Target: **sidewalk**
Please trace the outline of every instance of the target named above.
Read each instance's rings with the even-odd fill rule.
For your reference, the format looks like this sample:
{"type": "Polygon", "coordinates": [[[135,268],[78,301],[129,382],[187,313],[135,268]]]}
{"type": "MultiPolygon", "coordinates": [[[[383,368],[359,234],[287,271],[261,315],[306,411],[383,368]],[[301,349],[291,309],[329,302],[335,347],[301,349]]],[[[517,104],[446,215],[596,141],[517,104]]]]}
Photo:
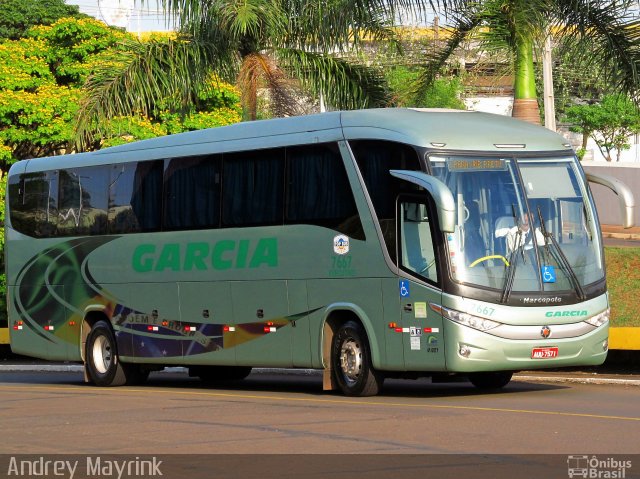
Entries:
{"type": "Polygon", "coordinates": [[[626,229],[621,226],[617,225],[601,225],[603,237],[608,238],[624,239],[633,240],[640,240],[640,226],[636,226],[631,228],[626,229]]]}

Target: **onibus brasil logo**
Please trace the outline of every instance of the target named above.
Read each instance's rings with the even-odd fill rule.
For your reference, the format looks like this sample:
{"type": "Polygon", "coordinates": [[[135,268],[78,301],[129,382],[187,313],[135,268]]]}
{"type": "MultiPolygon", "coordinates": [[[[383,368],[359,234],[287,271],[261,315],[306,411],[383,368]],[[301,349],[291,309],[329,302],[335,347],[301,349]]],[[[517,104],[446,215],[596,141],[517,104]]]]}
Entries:
{"type": "Polygon", "coordinates": [[[578,477],[598,479],[622,479],[626,478],[626,471],[632,467],[632,461],[628,460],[622,460],[610,457],[603,459],[596,456],[582,455],[569,455],[567,459],[568,473],[569,478],[578,477]]]}

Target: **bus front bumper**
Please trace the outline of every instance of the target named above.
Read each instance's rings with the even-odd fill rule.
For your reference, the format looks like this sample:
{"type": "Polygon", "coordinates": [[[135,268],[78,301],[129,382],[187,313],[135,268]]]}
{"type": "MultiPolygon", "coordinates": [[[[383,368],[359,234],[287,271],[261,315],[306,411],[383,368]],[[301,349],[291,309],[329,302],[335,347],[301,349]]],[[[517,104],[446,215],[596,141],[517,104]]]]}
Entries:
{"type": "Polygon", "coordinates": [[[608,323],[595,329],[589,333],[574,338],[527,340],[504,339],[469,327],[445,320],[446,358],[447,371],[460,373],[504,370],[509,371],[541,369],[576,366],[593,366],[602,364],[606,358],[608,350],[608,323]]]}

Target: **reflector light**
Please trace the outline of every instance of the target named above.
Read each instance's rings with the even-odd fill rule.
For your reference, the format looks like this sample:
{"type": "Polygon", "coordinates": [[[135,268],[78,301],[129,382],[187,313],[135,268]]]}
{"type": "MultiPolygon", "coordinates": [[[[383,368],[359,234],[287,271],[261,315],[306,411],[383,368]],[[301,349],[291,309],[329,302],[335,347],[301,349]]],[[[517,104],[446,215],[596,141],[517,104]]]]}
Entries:
{"type": "Polygon", "coordinates": [[[267,326],[273,326],[274,324],[274,323],[270,321],[271,322],[267,322],[267,326]]]}
{"type": "Polygon", "coordinates": [[[400,327],[396,327],[395,329],[395,333],[396,332],[402,333],[403,331],[404,330],[400,327]]]}
{"type": "Polygon", "coordinates": [[[188,332],[192,332],[196,331],[196,327],[194,326],[184,326],[184,331],[188,332]]]}
{"type": "Polygon", "coordinates": [[[439,332],[439,328],[424,328],[424,332],[427,333],[437,333],[439,332]]]}
{"type": "Polygon", "coordinates": [[[264,326],[264,331],[267,332],[276,332],[277,330],[277,328],[272,326],[266,326],[265,328],[264,326]]]}
{"type": "Polygon", "coordinates": [[[158,326],[150,325],[148,327],[148,331],[159,331],[159,327],[158,326]]]}
{"type": "Polygon", "coordinates": [[[390,322],[392,323],[388,323],[390,324],[388,325],[390,329],[395,329],[397,327],[397,323],[393,322],[390,322]]]}
{"type": "Polygon", "coordinates": [[[162,320],[162,325],[163,327],[167,327],[168,325],[168,321],[164,320],[163,322],[162,320]]]}
{"type": "Polygon", "coordinates": [[[76,322],[74,321],[70,321],[69,324],[69,326],[75,326],[76,324],[76,322]]]}
{"type": "Polygon", "coordinates": [[[48,331],[52,331],[54,330],[54,326],[52,325],[47,325],[43,327],[45,328],[44,329],[48,331]]]}
{"type": "Polygon", "coordinates": [[[264,328],[264,332],[268,332],[266,333],[270,332],[270,328],[266,326],[264,328]]]}

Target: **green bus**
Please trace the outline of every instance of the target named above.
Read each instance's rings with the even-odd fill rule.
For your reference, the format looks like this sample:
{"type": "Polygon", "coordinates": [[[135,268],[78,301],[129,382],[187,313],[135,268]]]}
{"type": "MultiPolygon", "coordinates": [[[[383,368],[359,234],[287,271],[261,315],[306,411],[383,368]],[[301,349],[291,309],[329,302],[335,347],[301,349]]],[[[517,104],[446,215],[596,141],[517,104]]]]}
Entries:
{"type": "MultiPolygon", "coordinates": [[[[323,388],[360,396],[378,394],[385,377],[449,379],[458,375],[481,389],[506,386],[516,370],[602,364],[607,354],[609,312],[601,234],[586,177],[569,144],[554,132],[509,118],[477,112],[403,109],[372,109],[259,121],[156,138],[88,153],[27,160],[14,164],[9,172],[6,223],[6,258],[10,339],[14,353],[46,359],[84,362],[86,379],[100,387],[140,383],[153,371],[171,365],[187,367],[190,374],[211,382],[245,378],[254,367],[323,369],[323,388]]],[[[594,178],[618,191],[627,218],[632,218],[633,198],[624,186],[604,178],[594,178]]]]}

